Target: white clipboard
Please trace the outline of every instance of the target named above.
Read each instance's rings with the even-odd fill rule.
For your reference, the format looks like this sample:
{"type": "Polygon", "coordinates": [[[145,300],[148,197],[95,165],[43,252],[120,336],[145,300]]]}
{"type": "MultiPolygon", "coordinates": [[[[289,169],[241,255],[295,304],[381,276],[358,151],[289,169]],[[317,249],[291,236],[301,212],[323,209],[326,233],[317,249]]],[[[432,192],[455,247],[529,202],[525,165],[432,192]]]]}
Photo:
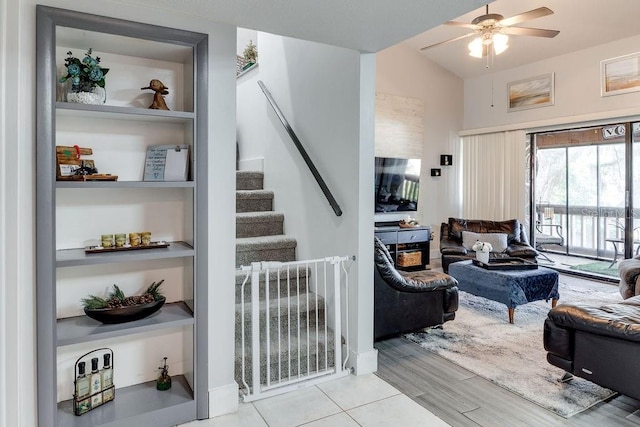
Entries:
{"type": "Polygon", "coordinates": [[[148,146],[146,155],[143,181],[185,181],[188,179],[189,149],[188,145],[155,145],[153,146],[148,146]]]}

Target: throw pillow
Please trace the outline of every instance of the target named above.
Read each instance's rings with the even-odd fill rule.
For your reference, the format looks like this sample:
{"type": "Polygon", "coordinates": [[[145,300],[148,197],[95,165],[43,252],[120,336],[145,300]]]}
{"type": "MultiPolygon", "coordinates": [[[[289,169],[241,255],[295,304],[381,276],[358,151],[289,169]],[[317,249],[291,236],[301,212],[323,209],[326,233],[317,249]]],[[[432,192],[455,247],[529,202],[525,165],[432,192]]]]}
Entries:
{"type": "Polygon", "coordinates": [[[493,249],[492,252],[497,253],[504,252],[507,247],[507,233],[478,233],[466,231],[462,231],[463,246],[468,250],[472,250],[472,247],[476,241],[478,241],[490,243],[493,249]]]}

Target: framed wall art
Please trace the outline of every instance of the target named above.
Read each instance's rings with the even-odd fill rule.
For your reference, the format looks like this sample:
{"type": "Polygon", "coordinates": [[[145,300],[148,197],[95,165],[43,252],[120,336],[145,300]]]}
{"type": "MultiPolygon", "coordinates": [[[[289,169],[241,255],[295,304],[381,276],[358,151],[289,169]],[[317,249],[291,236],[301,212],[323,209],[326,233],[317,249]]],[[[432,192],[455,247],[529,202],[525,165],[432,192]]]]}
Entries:
{"type": "Polygon", "coordinates": [[[508,83],[508,112],[554,105],[554,73],[547,74],[508,83]]]}
{"type": "Polygon", "coordinates": [[[601,61],[601,96],[608,96],[622,94],[631,92],[640,91],[640,52],[601,61]]]}

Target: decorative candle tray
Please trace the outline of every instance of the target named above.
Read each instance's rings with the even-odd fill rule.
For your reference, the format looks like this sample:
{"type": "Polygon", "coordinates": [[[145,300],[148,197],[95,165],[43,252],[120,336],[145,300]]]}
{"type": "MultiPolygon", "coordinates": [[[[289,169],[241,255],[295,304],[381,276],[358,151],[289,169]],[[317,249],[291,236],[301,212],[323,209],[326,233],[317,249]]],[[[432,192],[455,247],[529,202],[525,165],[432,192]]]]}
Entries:
{"type": "Polygon", "coordinates": [[[120,247],[109,247],[93,246],[89,246],[85,247],[85,253],[98,253],[113,252],[126,251],[146,249],[153,249],[166,248],[170,246],[169,242],[159,241],[157,242],[151,242],[147,245],[133,246],[127,245],[120,247]]]}

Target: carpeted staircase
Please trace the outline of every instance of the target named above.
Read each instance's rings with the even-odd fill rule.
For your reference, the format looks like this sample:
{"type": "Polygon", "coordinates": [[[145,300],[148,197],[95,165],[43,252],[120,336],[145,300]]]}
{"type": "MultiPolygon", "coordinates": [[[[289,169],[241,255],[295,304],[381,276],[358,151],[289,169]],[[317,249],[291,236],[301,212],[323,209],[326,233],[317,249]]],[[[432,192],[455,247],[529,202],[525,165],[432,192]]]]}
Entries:
{"type": "MultiPolygon", "coordinates": [[[[281,269],[280,281],[277,280],[277,270],[270,274],[268,295],[269,309],[267,314],[266,291],[262,274],[260,292],[261,360],[261,377],[263,384],[266,379],[266,330],[265,326],[268,315],[270,330],[271,380],[276,381],[279,377],[285,380],[290,376],[316,372],[316,361],[322,369],[327,359],[330,367],[333,363],[333,332],[328,328],[325,336],[324,314],[325,306],[323,298],[307,289],[308,269],[301,267],[289,271],[289,283],[286,269],[281,269]],[[300,331],[301,345],[297,345],[297,332],[300,331]],[[317,352],[315,345],[317,337],[320,344],[317,352]],[[279,365],[277,352],[281,354],[279,365]],[[291,340],[291,350],[287,347],[291,340]],[[310,358],[307,367],[307,354],[310,358]]],[[[273,211],[273,191],[263,190],[263,172],[238,171],[236,181],[236,267],[247,266],[253,262],[268,261],[296,261],[296,239],[284,235],[284,215],[273,211]]],[[[240,388],[245,387],[242,378],[242,306],[241,286],[247,273],[237,270],[236,275],[236,343],[235,376],[240,388]]],[[[249,279],[244,288],[245,350],[245,380],[251,386],[252,361],[250,348],[251,338],[251,283],[249,279]]]]}

